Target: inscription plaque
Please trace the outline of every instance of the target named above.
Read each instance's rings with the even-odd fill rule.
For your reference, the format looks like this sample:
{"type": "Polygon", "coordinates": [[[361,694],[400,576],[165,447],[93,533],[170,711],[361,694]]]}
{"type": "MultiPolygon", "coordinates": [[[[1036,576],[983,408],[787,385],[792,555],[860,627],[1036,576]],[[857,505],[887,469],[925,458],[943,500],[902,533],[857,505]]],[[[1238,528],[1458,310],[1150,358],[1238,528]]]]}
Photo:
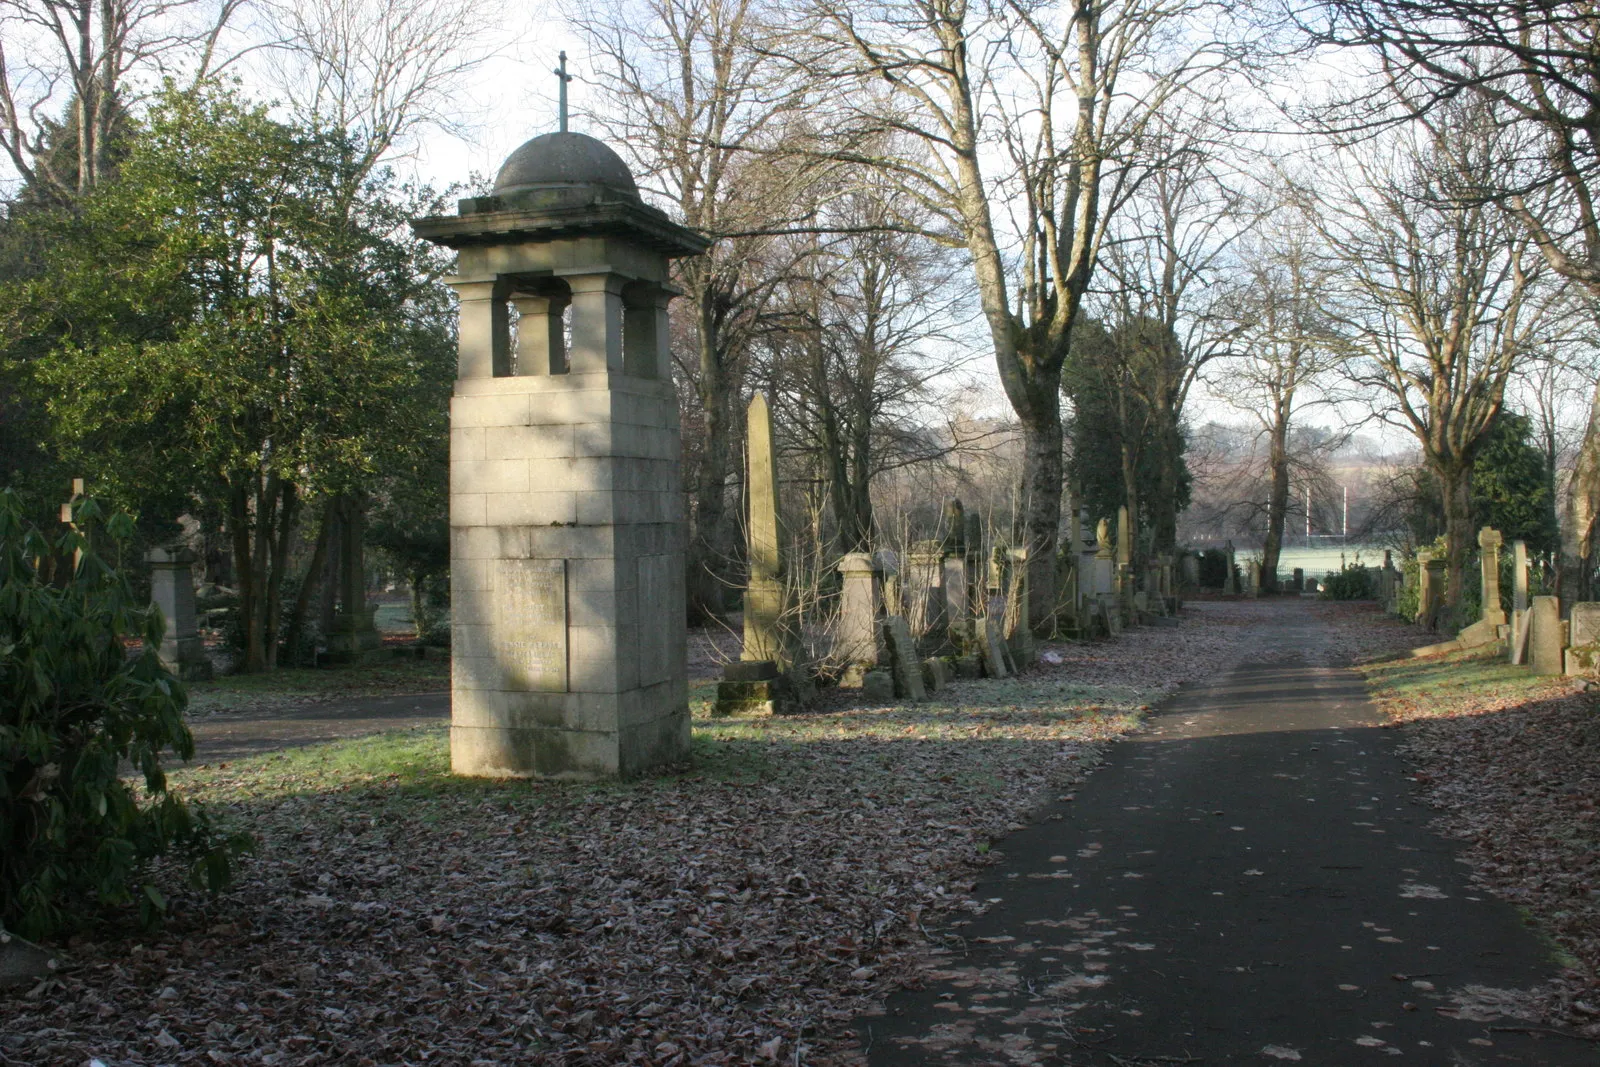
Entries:
{"type": "Polygon", "coordinates": [[[568,687],[568,646],[565,559],[505,559],[498,561],[495,576],[495,616],[492,652],[499,666],[504,689],[513,691],[566,692],[568,687]]]}

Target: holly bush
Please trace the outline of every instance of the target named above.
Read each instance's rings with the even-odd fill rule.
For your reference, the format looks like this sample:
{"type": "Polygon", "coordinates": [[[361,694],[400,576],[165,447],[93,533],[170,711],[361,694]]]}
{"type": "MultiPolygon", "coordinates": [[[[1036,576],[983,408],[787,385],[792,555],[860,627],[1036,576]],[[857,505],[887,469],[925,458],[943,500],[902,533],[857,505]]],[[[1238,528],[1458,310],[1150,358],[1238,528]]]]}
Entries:
{"type": "Polygon", "coordinates": [[[231,881],[237,857],[252,844],[246,835],[222,835],[203,811],[169,791],[161,761],[166,751],[188,760],[195,745],[182,716],[188,698],[181,682],[156,655],[165,625],[159,610],[135,597],[126,576],[95,550],[122,551],[134,529],[129,515],[110,514],[92,499],[75,506],[76,526],[53,543],[23,520],[22,502],[12,490],[0,490],[0,924],[27,937],[44,938],[77,924],[100,909],[136,905],[142,922],[152,924],[168,910],[165,897],[148,879],[153,860],[171,853],[186,861],[191,884],[216,893],[231,881]],[[66,572],[65,580],[51,580],[50,570],[66,572]]]}

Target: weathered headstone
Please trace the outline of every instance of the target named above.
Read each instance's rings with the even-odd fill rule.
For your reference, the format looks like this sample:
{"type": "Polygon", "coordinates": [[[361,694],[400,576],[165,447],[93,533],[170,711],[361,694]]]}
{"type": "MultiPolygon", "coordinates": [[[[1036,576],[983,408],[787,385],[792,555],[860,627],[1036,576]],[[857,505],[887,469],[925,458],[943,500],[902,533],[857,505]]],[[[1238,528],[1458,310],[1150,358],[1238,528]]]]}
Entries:
{"type": "Polygon", "coordinates": [[[939,691],[949,683],[950,675],[946,660],[940,657],[930,657],[922,660],[922,672],[925,690],[930,693],[939,691]]]}
{"type": "Polygon", "coordinates": [[[956,649],[965,649],[972,640],[972,621],[976,614],[971,598],[967,560],[965,553],[946,554],[943,560],[942,581],[945,597],[947,639],[950,646],[956,649]]]}
{"type": "Polygon", "coordinates": [[[905,619],[897,616],[888,616],[880,621],[883,640],[889,656],[895,696],[918,702],[926,700],[926,690],[923,683],[922,665],[917,653],[915,643],[905,619]]]}
{"type": "Polygon", "coordinates": [[[1565,651],[1565,673],[1570,676],[1595,678],[1600,675],[1600,602],[1580,602],[1572,605],[1569,615],[1568,630],[1568,647],[1565,651]]]}
{"type": "Polygon", "coordinates": [[[1190,590],[1198,589],[1200,580],[1199,567],[1199,557],[1192,553],[1184,553],[1181,566],[1184,587],[1190,590]]]}
{"type": "Polygon", "coordinates": [[[1223,591],[1225,595],[1237,595],[1239,591],[1235,560],[1235,548],[1230,538],[1225,544],[1225,571],[1223,591]]]}
{"type": "Polygon", "coordinates": [[[1247,562],[1247,583],[1248,595],[1253,598],[1259,597],[1261,590],[1261,564],[1257,561],[1252,559],[1247,562]]]}
{"type": "Polygon", "coordinates": [[[908,622],[914,634],[923,638],[936,636],[942,641],[946,617],[943,581],[943,555],[940,541],[918,541],[907,554],[906,567],[902,588],[908,622]]]}
{"type": "Polygon", "coordinates": [[[837,566],[842,578],[839,619],[834,656],[845,666],[840,685],[848,687],[859,687],[866,672],[876,668],[883,660],[879,620],[883,613],[880,592],[880,578],[872,556],[865,553],[848,553],[837,566]]]}
{"type": "Polygon", "coordinates": [[[157,548],[145,554],[151,569],[151,601],[161,610],[165,623],[164,633],[158,652],[159,658],[168,668],[186,680],[210,679],[214,670],[198,633],[196,605],[192,573],[193,553],[183,547],[157,548]]]}
{"type": "Polygon", "coordinates": [[[686,757],[691,742],[686,673],[685,523],[678,407],[669,342],[670,259],[703,253],[710,241],[644,203],[624,161],[595,139],[565,131],[534,138],[506,159],[491,195],[461,200],[458,214],[415,221],[417,235],[459,252],[453,286],[460,298],[458,378],[451,403],[452,769],[471,776],[630,777],[686,757]],[[517,344],[561,344],[566,358],[517,359],[510,328],[510,298],[518,293],[552,297],[542,324],[533,313],[518,323],[517,344]]]}
{"type": "Polygon", "coordinates": [[[1561,620],[1559,598],[1552,596],[1537,596],[1532,598],[1529,613],[1529,657],[1533,673],[1540,675],[1561,675],[1564,671],[1564,625],[1561,620]]]}
{"type": "Polygon", "coordinates": [[[999,623],[995,620],[986,616],[976,621],[979,640],[979,652],[983,660],[984,671],[989,677],[1000,678],[1009,676],[1010,672],[1007,668],[1005,647],[999,623]]]}
{"type": "Polygon", "coordinates": [[[895,688],[891,671],[880,669],[867,672],[863,679],[862,696],[868,702],[874,704],[883,704],[892,701],[895,695],[895,688]]]}

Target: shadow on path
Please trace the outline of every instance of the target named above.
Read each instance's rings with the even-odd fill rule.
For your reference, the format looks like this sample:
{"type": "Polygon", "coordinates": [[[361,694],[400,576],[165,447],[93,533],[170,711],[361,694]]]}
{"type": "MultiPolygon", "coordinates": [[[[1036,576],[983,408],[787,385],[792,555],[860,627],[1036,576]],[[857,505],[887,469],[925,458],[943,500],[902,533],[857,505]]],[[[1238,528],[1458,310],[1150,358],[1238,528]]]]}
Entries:
{"type": "MultiPolygon", "coordinates": [[[[1001,841],[1005,854],[972,895],[998,900],[987,914],[958,929],[927,988],[890,997],[885,1015],[858,1020],[871,1064],[1217,1064],[1293,1062],[1335,1065],[1405,1061],[1429,1064],[1595,1064],[1600,1058],[1594,1045],[1554,1034],[1516,1016],[1533,988],[1556,969],[1547,949],[1510,906],[1471,888],[1454,845],[1428,832],[1429,811],[1413,799],[1394,731],[1382,729],[1358,674],[1311,665],[1292,652],[1276,663],[1252,663],[1172,697],[1141,734],[1118,746],[1072,801],[1050,804],[1042,821],[1001,841]]],[[[1286,615],[1274,622],[1311,647],[1323,623],[1309,614],[1286,615]]]]}
{"type": "Polygon", "coordinates": [[[394,730],[446,724],[450,715],[450,692],[348,699],[335,703],[301,706],[246,716],[196,720],[189,723],[197,745],[193,765],[226,761],[274,751],[394,730]]]}

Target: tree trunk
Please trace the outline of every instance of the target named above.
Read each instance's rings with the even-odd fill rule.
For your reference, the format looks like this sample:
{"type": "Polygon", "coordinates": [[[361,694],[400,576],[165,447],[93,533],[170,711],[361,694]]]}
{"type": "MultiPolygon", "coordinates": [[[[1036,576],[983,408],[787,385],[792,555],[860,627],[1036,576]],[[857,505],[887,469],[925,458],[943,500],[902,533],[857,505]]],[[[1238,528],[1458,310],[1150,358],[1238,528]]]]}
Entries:
{"type": "Polygon", "coordinates": [[[1053,632],[1057,590],[1055,570],[1063,483],[1063,433],[1058,400],[1059,388],[1049,389],[1049,398],[1022,415],[1024,454],[1023,472],[1024,498],[1022,512],[1023,526],[1028,558],[1029,617],[1037,633],[1049,637],[1053,632]]]}
{"type": "Polygon", "coordinates": [[[326,558],[332,523],[330,519],[331,504],[324,507],[319,523],[319,529],[310,563],[299,585],[288,621],[284,644],[291,652],[298,647],[304,631],[305,620],[313,593],[318,587],[326,558]]]}
{"type": "Polygon", "coordinates": [[[1590,416],[1577,456],[1569,488],[1557,581],[1557,594],[1567,602],[1574,603],[1593,599],[1594,537],[1596,518],[1600,511],[1600,383],[1597,382],[1592,399],[1590,416]]]}
{"type": "Polygon", "coordinates": [[[1270,482],[1268,505],[1268,525],[1263,547],[1262,579],[1264,588],[1274,592],[1279,589],[1278,576],[1289,497],[1289,459],[1287,449],[1288,412],[1280,408],[1269,433],[1269,460],[1270,482]]]}
{"type": "Polygon", "coordinates": [[[688,599],[691,616],[701,621],[721,616],[724,610],[728,554],[723,531],[730,450],[729,418],[731,409],[730,384],[718,350],[717,331],[713,312],[705,298],[701,299],[698,334],[700,378],[698,391],[702,407],[703,446],[695,493],[694,530],[689,553],[688,599]]]}
{"type": "Polygon", "coordinates": [[[256,570],[252,563],[252,549],[250,533],[250,503],[248,489],[243,485],[236,485],[229,491],[228,522],[238,597],[237,618],[243,633],[243,661],[235,667],[240,673],[256,673],[265,669],[265,657],[256,620],[259,595],[255,582],[256,570]]]}
{"type": "Polygon", "coordinates": [[[1473,541],[1471,529],[1471,467],[1460,464],[1442,465],[1435,471],[1440,483],[1444,514],[1447,551],[1447,579],[1444,603],[1444,613],[1450,627],[1460,626],[1464,575],[1466,570],[1466,563],[1473,541]]]}

